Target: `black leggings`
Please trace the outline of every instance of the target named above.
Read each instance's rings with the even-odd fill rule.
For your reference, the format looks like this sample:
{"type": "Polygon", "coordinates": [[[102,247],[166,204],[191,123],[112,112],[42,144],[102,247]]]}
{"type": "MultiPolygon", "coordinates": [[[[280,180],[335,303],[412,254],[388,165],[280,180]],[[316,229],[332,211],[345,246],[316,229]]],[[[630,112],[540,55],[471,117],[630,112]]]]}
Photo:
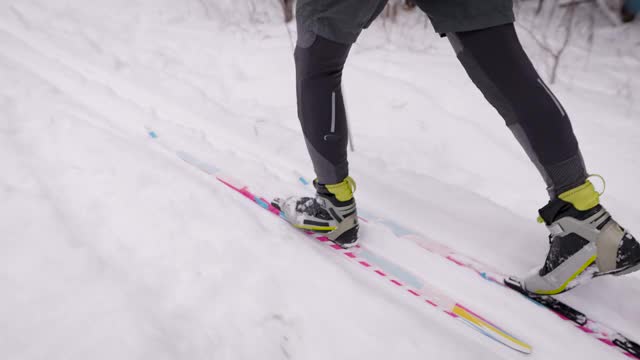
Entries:
{"type": "MultiPolygon", "coordinates": [[[[552,198],[565,191],[583,184],[587,177],[584,162],[568,116],[560,103],[547,86],[540,78],[518,40],[513,24],[508,24],[481,30],[447,34],[461,63],[472,80],[501,115],[542,175],[552,198]]],[[[341,88],[342,71],[351,47],[316,36],[307,48],[299,44],[295,52],[297,79],[298,113],[309,152],[320,183],[330,184],[339,182],[348,176],[347,148],[348,132],[341,88]]]]}

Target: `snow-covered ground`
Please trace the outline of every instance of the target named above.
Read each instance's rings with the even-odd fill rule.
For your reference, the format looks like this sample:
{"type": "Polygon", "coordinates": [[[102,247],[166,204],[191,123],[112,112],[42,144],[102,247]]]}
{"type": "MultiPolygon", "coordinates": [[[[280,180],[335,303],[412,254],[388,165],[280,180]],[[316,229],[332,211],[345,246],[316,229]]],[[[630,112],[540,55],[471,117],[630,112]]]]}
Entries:
{"type": "MultiPolygon", "coordinates": [[[[153,128],[167,141],[245,181],[255,192],[268,196],[308,192],[298,181],[299,176],[313,177],[296,116],[293,62],[289,34],[268,4],[254,8],[229,1],[79,1],[4,1],[0,8],[0,314],[0,357],[4,359],[469,359],[517,359],[525,356],[498,346],[430,308],[420,306],[338,258],[149,140],[146,129],[153,128]]],[[[496,113],[464,74],[447,42],[419,26],[392,28],[379,22],[354,49],[345,74],[345,88],[356,150],[350,157],[359,205],[506,271],[520,275],[541,264],[547,250],[546,229],[535,222],[536,210],[547,201],[543,182],[496,113]]],[[[570,113],[590,170],[606,177],[608,189],[603,201],[622,224],[640,234],[640,166],[640,62],[637,49],[621,54],[612,31],[601,31],[595,41],[613,43],[588,52],[576,46],[569,54],[554,89],[570,113]]],[[[624,358],[514,293],[501,289],[420,249],[416,244],[364,227],[363,242],[534,344],[534,359],[620,359],[624,358]]],[[[561,297],[635,340],[640,340],[640,275],[599,279],[561,297]]],[[[522,34],[526,47],[540,59],[535,42],[522,34]]]]}

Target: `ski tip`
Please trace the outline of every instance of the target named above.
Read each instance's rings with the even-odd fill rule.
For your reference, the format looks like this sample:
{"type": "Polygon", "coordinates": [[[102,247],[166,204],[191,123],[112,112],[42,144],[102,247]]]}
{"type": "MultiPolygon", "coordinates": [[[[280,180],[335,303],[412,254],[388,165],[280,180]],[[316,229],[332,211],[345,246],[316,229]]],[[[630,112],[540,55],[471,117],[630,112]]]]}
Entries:
{"type": "Polygon", "coordinates": [[[146,125],[145,124],[144,128],[147,133],[147,135],[153,139],[157,139],[158,138],[158,134],[150,127],[146,125]]]}
{"type": "Polygon", "coordinates": [[[513,276],[511,276],[504,279],[504,284],[511,289],[516,291],[522,294],[529,295],[531,294],[526,290],[526,289],[521,279],[518,278],[513,276]]]}
{"type": "Polygon", "coordinates": [[[217,180],[230,187],[237,190],[242,190],[240,189],[246,188],[246,185],[237,179],[234,178],[226,174],[222,173],[216,173],[215,176],[217,180]]]}
{"type": "Polygon", "coordinates": [[[486,336],[514,350],[524,354],[531,354],[533,350],[532,346],[482,317],[468,309],[460,305],[456,305],[452,312],[468,325],[476,329],[486,336]]]}
{"type": "Polygon", "coordinates": [[[299,179],[300,183],[305,186],[309,185],[310,183],[307,179],[302,176],[300,176],[299,179]]]}

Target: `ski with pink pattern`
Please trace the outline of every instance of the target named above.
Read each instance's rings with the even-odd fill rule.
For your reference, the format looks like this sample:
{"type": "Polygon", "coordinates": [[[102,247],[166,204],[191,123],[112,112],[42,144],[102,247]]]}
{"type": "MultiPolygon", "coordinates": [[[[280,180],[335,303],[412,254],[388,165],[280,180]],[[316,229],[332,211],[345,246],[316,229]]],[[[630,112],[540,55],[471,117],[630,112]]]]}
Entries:
{"type": "MultiPolygon", "coordinates": [[[[504,330],[490,321],[474,312],[425,282],[417,276],[363,246],[357,246],[351,249],[344,249],[330,241],[327,237],[311,232],[304,232],[310,237],[325,245],[335,253],[339,255],[379,278],[385,280],[395,288],[400,290],[416,299],[437,309],[451,317],[464,323],[473,329],[499,343],[519,352],[526,354],[531,353],[532,349],[530,345],[504,330]]],[[[174,154],[181,160],[208,175],[215,176],[219,181],[259,206],[284,220],[280,210],[272,206],[269,201],[250,192],[248,188],[227,177],[223,176],[219,168],[212,164],[207,163],[184,151],[180,150],[161,140],[156,132],[150,128],[146,128],[148,136],[153,139],[165,150],[174,154]]]]}
{"type": "MultiPolygon", "coordinates": [[[[386,268],[380,264],[372,262],[364,254],[371,251],[360,245],[350,249],[345,249],[331,241],[324,235],[308,231],[300,230],[312,238],[325,245],[334,252],[369,272],[391,284],[396,288],[462,322],[486,336],[512,349],[525,354],[530,354],[533,349],[530,345],[510,334],[490,321],[474,312],[467,307],[457,302],[434,287],[422,281],[419,289],[413,287],[403,280],[393,275],[394,271],[386,268]]],[[[282,212],[265,199],[254,194],[246,187],[240,185],[232,179],[218,175],[217,179],[221,182],[271,213],[284,219],[282,212]]]]}
{"type": "Polygon", "coordinates": [[[380,224],[390,229],[397,237],[408,239],[422,248],[451,262],[456,265],[467,269],[476,273],[484,279],[499,285],[504,286],[518,292],[533,302],[550,310],[563,320],[571,323],[582,332],[598,340],[598,341],[632,359],[640,359],[640,345],[612,328],[589,317],[580,311],[551,296],[531,294],[507,285],[505,281],[508,277],[495,268],[467,255],[461,253],[441,243],[431,240],[400,225],[390,220],[369,215],[364,221],[380,224]]]}

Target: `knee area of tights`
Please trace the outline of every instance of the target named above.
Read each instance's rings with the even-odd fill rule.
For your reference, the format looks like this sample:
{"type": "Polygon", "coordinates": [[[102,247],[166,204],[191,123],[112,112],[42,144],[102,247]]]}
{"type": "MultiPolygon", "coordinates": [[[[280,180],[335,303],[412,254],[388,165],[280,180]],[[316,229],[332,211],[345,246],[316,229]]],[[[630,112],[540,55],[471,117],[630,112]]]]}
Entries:
{"type": "Polygon", "coordinates": [[[330,64],[343,65],[347,58],[350,49],[349,45],[342,44],[329,40],[317,35],[311,45],[307,47],[297,45],[295,52],[295,59],[297,63],[330,64]]]}

